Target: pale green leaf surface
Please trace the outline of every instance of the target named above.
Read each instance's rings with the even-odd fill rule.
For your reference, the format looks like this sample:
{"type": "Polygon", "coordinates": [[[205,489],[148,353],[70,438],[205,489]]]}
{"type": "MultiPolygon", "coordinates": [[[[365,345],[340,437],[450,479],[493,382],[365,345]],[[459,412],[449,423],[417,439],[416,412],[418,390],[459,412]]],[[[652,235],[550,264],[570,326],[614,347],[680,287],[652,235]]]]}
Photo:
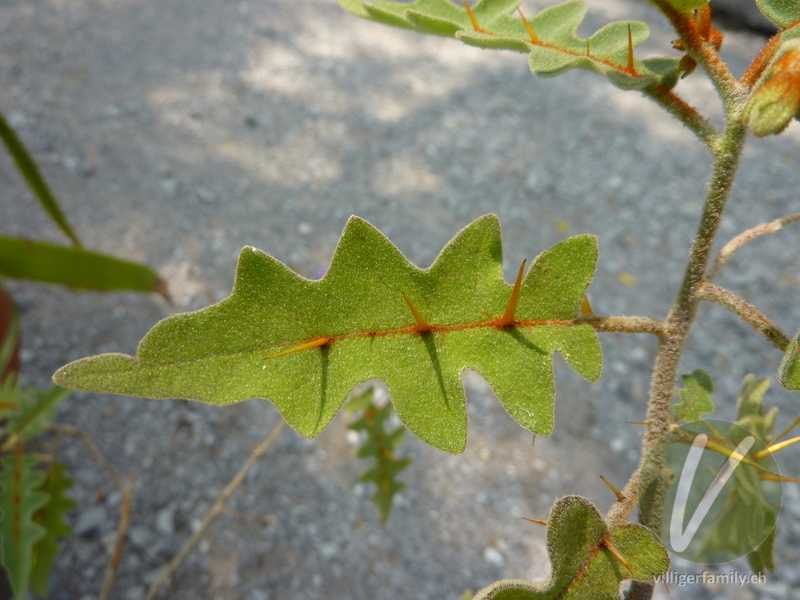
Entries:
{"type": "Polygon", "coordinates": [[[682,375],[685,388],[678,391],[682,401],[674,405],[674,421],[694,422],[701,419],[703,414],[712,413],[715,409],[711,396],[714,390],[713,380],[705,371],[698,369],[689,375],[682,375]]]}
{"type": "Polygon", "coordinates": [[[61,246],[49,243],[19,238],[0,237],[0,276],[14,278],[31,279],[44,282],[64,285],[73,289],[84,289],[104,291],[118,291],[163,292],[161,283],[156,273],[147,266],[79,248],[61,246]]]}
{"type": "Polygon", "coordinates": [[[638,21],[614,22],[602,28],[587,39],[578,37],[577,31],[586,14],[586,4],[579,0],[573,0],[545,9],[528,21],[537,38],[533,40],[522,19],[509,15],[521,4],[521,0],[480,0],[472,9],[478,25],[476,29],[465,8],[447,0],[417,0],[411,3],[395,2],[369,2],[357,0],[340,0],[340,5],[353,14],[386,24],[415,30],[424,33],[457,38],[470,45],[490,49],[502,49],[530,53],[529,61],[532,73],[542,76],[555,76],[574,68],[584,68],[604,75],[615,85],[624,89],[642,90],[657,84],[670,88],[677,82],[677,66],[680,58],[634,59],[633,72],[628,68],[629,28],[634,49],[650,35],[646,24],[638,21]]]}
{"type": "Polygon", "coordinates": [[[35,520],[45,528],[46,534],[37,544],[35,548],[33,565],[30,577],[30,588],[41,596],[46,596],[48,592],[48,577],[55,557],[59,551],[58,539],[71,534],[71,529],[65,522],[63,517],[64,513],[78,506],[73,500],[65,496],[64,492],[73,486],[73,480],[65,475],[66,465],[62,463],[57,463],[52,466],[42,489],[49,495],[50,499],[37,515],[35,520]]]}
{"type": "Polygon", "coordinates": [[[762,13],[780,29],[787,28],[800,20],[800,2],[797,0],[755,0],[762,13]]]}
{"type": "Polygon", "coordinates": [[[40,489],[45,478],[45,472],[33,469],[40,463],[36,459],[19,453],[0,457],[0,561],[5,569],[14,594],[19,600],[26,597],[32,565],[32,552],[34,544],[46,535],[45,528],[34,522],[33,515],[49,501],[49,495],[40,489]]]}
{"type": "Polygon", "coordinates": [[[765,413],[763,398],[771,383],[769,378],[757,379],[749,373],[744,380],[743,386],[737,401],[737,424],[751,431],[760,439],[767,443],[772,441],[774,422],[777,415],[777,406],[765,413]]]}
{"type": "Polygon", "coordinates": [[[794,391],[800,391],[800,334],[798,334],[789,344],[779,368],[778,377],[779,381],[786,389],[794,391]]]}
{"type": "Polygon", "coordinates": [[[668,554],[656,536],[643,526],[636,524],[622,525],[609,531],[597,509],[587,500],[579,496],[567,496],[556,501],[550,514],[547,531],[548,551],[552,565],[550,579],[543,582],[531,582],[523,580],[505,580],[494,583],[477,594],[474,600],[619,600],[619,583],[625,579],[649,580],[666,571],[669,566],[668,554]],[[624,557],[633,571],[632,574],[607,547],[609,543],[624,557]]]}
{"type": "Polygon", "coordinates": [[[524,281],[516,314],[517,326],[505,330],[496,325],[509,300],[511,286],[503,281],[500,224],[495,215],[486,215],[462,230],[443,250],[432,267],[424,271],[414,266],[374,227],[355,216],[348,222],[326,275],[319,282],[304,279],[270,256],[247,246],[240,255],[233,292],[227,300],[197,312],[167,318],[153,328],[140,343],[136,357],[109,354],[83,359],[60,369],[53,378],[63,386],[84,390],[162,398],[180,397],[223,405],[255,397],[270,399],[297,432],[313,437],[325,428],[355,386],[371,378],[382,378],[390,390],[396,412],[405,425],[428,444],[452,452],[462,452],[466,438],[466,405],[461,376],[464,368],[474,369],[488,381],[510,414],[522,425],[538,434],[549,435],[553,426],[554,379],[551,354],[558,349],[581,375],[595,381],[601,372],[601,354],[596,335],[589,325],[576,323],[581,301],[593,275],[597,256],[596,239],[588,235],[571,238],[541,254],[524,281]],[[419,334],[402,294],[407,294],[427,321],[437,327],[431,333],[419,334]],[[331,339],[327,345],[269,359],[271,355],[322,337],[331,339]]]}

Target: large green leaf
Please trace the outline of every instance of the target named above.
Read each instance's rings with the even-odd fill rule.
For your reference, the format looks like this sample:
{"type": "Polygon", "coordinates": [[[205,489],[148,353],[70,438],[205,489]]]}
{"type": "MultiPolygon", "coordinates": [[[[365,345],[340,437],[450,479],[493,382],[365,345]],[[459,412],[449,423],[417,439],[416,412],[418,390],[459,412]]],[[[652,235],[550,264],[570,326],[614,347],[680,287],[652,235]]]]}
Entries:
{"type": "Polygon", "coordinates": [[[551,356],[557,349],[578,373],[595,382],[601,371],[601,351],[593,328],[576,320],[583,295],[593,276],[597,255],[596,238],[584,235],[568,239],[540,255],[522,284],[514,326],[500,325],[512,288],[503,281],[500,225],[496,215],[486,215],[462,230],[443,250],[433,266],[424,271],[414,266],[373,226],[355,216],[349,220],[326,275],[320,281],[308,281],[256,248],[245,247],[240,255],[232,296],[219,303],[194,313],[170,317],[155,326],[140,343],[136,357],[113,353],[82,359],[60,369],[53,378],[61,385],[84,390],[162,398],[182,397],[222,405],[254,397],[267,398],[275,404],[292,427],[305,436],[315,436],[328,425],[353,387],[371,378],[383,378],[391,393],[395,409],[405,425],[427,443],[450,452],[462,452],[466,441],[467,417],[461,374],[465,368],[475,369],[489,381],[501,402],[520,424],[538,434],[549,435],[553,427],[554,381],[551,356]],[[433,328],[421,334],[404,299],[405,293],[433,328]],[[306,342],[319,346],[275,357],[306,342]]]}
{"type": "Polygon", "coordinates": [[[78,248],[82,245],[80,241],[67,220],[58,202],[40,172],[36,163],[14,130],[7,122],[0,112],[0,136],[13,158],[19,170],[26,180],[29,186],[42,206],[53,220],[78,248]]]}
{"type": "Polygon", "coordinates": [[[18,451],[13,454],[0,457],[0,560],[7,573],[13,592],[18,600],[26,597],[32,565],[32,551],[35,543],[46,535],[45,527],[34,522],[33,515],[49,501],[49,495],[39,490],[45,478],[45,472],[34,470],[39,461],[18,451]]]}
{"type": "Polygon", "coordinates": [[[34,520],[39,523],[46,529],[46,535],[35,545],[33,565],[30,576],[30,588],[43,597],[48,594],[48,586],[47,579],[55,557],[59,550],[58,539],[71,534],[71,528],[64,522],[63,513],[78,506],[73,500],[64,496],[64,492],[73,486],[73,480],[64,474],[67,466],[63,463],[55,463],[51,468],[42,489],[51,498],[36,515],[34,520]]]}
{"type": "Polygon", "coordinates": [[[546,9],[528,21],[530,31],[522,19],[508,16],[521,4],[521,0],[479,0],[471,10],[475,23],[465,8],[447,0],[417,0],[411,3],[383,1],[338,0],[342,7],[358,16],[391,25],[431,34],[454,37],[470,45],[490,49],[503,49],[530,53],[529,62],[533,73],[542,76],[554,76],[574,68],[583,68],[602,74],[619,88],[641,90],[659,84],[669,88],[674,86],[678,78],[677,69],[679,58],[659,58],[639,60],[629,54],[650,35],[646,24],[638,21],[613,22],[587,38],[578,38],[577,31],[586,14],[586,4],[581,1],[569,1],[546,9]]]}
{"type": "Polygon", "coordinates": [[[0,237],[0,276],[38,280],[48,283],[61,284],[74,289],[86,289],[104,291],[122,291],[157,292],[165,294],[165,286],[156,273],[148,266],[77,248],[67,247],[21,238],[0,237]]]}
{"type": "Polygon", "coordinates": [[[587,500],[579,496],[567,496],[556,501],[551,511],[547,527],[548,550],[552,566],[551,578],[543,582],[531,582],[523,580],[504,580],[495,583],[475,595],[476,600],[618,600],[620,581],[627,579],[650,580],[666,572],[669,566],[668,553],[655,535],[645,527],[637,524],[627,524],[609,530],[596,508],[587,500]]]}
{"type": "Polygon", "coordinates": [[[787,28],[791,25],[800,21],[800,2],[797,0],[756,0],[757,5],[763,14],[777,26],[781,29],[787,28]]]}

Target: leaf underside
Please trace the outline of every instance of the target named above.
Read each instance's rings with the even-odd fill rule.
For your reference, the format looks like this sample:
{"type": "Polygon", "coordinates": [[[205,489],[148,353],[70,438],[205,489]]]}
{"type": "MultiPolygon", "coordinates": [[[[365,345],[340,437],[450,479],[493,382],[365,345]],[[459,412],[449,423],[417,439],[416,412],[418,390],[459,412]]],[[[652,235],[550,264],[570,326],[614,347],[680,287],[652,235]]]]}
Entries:
{"type": "Polygon", "coordinates": [[[630,524],[616,527],[609,531],[597,509],[587,500],[579,496],[567,496],[556,501],[551,511],[547,527],[548,551],[552,566],[550,579],[543,582],[531,582],[523,580],[508,580],[498,581],[477,594],[474,600],[619,600],[619,583],[626,579],[650,580],[666,571],[669,566],[668,553],[655,535],[642,525],[630,524]],[[610,547],[625,559],[627,566],[621,562],[610,547]]]}
{"type": "Polygon", "coordinates": [[[529,63],[533,74],[546,77],[558,75],[574,68],[587,69],[606,76],[614,85],[623,89],[641,90],[657,85],[672,88],[677,83],[679,58],[655,58],[629,61],[629,52],[650,36],[646,23],[636,21],[614,22],[602,28],[588,38],[580,38],[576,33],[586,14],[586,4],[581,1],[569,1],[546,9],[528,21],[529,30],[522,19],[508,16],[520,6],[522,0],[480,0],[471,8],[478,29],[466,9],[448,0],[418,0],[410,3],[385,1],[339,0],[339,4],[346,10],[363,18],[419,32],[456,38],[467,44],[488,49],[503,49],[529,53],[529,63]]]}
{"type": "Polygon", "coordinates": [[[762,13],[780,29],[786,28],[800,21],[800,4],[795,0],[755,0],[762,13]]]}
{"type": "Polygon", "coordinates": [[[162,398],[184,398],[224,405],[254,397],[270,399],[294,429],[309,438],[320,433],[337,413],[351,389],[368,379],[381,378],[389,389],[399,418],[410,430],[431,445],[456,454],[464,450],[468,417],[461,375],[467,367],[483,375],[513,418],[536,434],[549,435],[553,427],[554,380],[551,356],[557,349],[577,372],[593,382],[598,379],[603,362],[595,330],[576,321],[583,296],[593,276],[597,257],[596,239],[587,235],[569,238],[539,256],[522,284],[514,327],[499,326],[512,288],[503,281],[500,225],[496,215],[485,215],[466,227],[444,248],[434,265],[424,271],[414,266],[374,226],[354,216],[348,222],[327,272],[320,281],[305,280],[275,259],[254,248],[245,247],[240,255],[232,296],[198,312],[170,317],[160,322],[141,340],[136,357],[110,353],[82,359],[59,369],[53,379],[61,385],[82,390],[162,398]],[[427,333],[420,333],[402,294],[406,294],[433,329],[427,333]],[[325,344],[277,357],[269,356],[327,337],[325,344]]]}

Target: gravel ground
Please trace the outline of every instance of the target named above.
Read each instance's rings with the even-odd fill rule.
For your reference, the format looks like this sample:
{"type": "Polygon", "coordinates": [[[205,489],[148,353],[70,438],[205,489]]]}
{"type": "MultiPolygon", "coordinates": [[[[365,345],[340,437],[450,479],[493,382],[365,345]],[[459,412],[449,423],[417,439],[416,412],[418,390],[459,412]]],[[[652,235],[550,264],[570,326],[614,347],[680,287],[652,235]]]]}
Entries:
{"type": "MultiPolygon", "coordinates": [[[[710,158],[693,136],[636,93],[617,91],[597,75],[576,71],[555,79],[534,79],[522,55],[487,52],[358,20],[327,0],[0,0],[0,107],[30,147],[87,247],[152,264],[168,282],[176,304],[172,307],[153,295],[78,293],[28,282],[7,283],[22,310],[25,341],[23,372],[29,382],[44,386],[57,367],[82,356],[111,351],[134,353],[138,340],[159,318],[216,303],[230,293],[237,253],[244,244],[260,247],[307,277],[326,267],[348,215],[361,215],[386,233],[413,262],[426,267],[458,229],[483,213],[496,212],[503,223],[508,281],[519,263],[574,233],[597,234],[602,254],[591,294],[596,313],[664,316],[674,295],[704,194],[710,158]]],[[[380,529],[341,417],[313,443],[287,430],[229,503],[229,509],[159,597],[182,599],[455,599],[500,577],[542,578],[548,573],[544,528],[521,523],[520,517],[545,518],[555,498],[571,492],[586,495],[604,511],[614,500],[597,475],[622,485],[636,463],[641,438],[624,420],[642,420],[655,341],[648,336],[603,335],[605,366],[601,382],[590,386],[557,359],[556,433],[535,442],[506,415],[481,377],[466,375],[470,420],[469,447],[462,457],[447,456],[409,437],[402,451],[415,459],[387,530],[380,529]]],[[[221,408],[192,403],[74,393],[58,417],[85,430],[120,471],[137,477],[131,533],[112,598],[139,600],[161,566],[177,552],[249,451],[278,421],[277,411],[261,399],[221,408]]],[[[80,508],[69,515],[76,534],[66,540],[54,572],[51,599],[96,599],[112,542],[121,499],[78,441],[64,439],[60,455],[71,464],[80,508]]],[[[751,140],[720,238],[800,209],[800,125],[775,140],[751,140]]],[[[782,356],[719,306],[704,306],[683,362],[683,373],[702,367],[715,374],[720,418],[731,418],[743,375],[773,376],[782,356]]],[[[798,229],[788,229],[741,250],[717,281],[746,297],[791,334],[800,324],[798,229]]],[[[671,598],[800,598],[800,492],[790,487],[779,532],[777,573],[758,586],[672,588],[671,598]]],[[[0,234],[63,240],[32,200],[5,153],[0,156],[0,234]]],[[[654,30],[642,54],[669,47],[670,31],[642,2],[592,0],[584,34],[615,18],[643,18],[654,30]]],[[[725,55],[740,74],[764,40],[740,31],[727,36],[725,55]]],[[[714,91],[697,76],[678,88],[719,121],[714,91]]],[[[796,397],[775,386],[767,400],[783,409],[778,428],[798,414],[796,397]]],[[[800,452],[787,449],[781,463],[785,473],[800,477],[800,452]]],[[[528,16],[547,4],[525,0],[528,16]]],[[[679,562],[678,572],[696,572],[700,567],[679,562]]]]}

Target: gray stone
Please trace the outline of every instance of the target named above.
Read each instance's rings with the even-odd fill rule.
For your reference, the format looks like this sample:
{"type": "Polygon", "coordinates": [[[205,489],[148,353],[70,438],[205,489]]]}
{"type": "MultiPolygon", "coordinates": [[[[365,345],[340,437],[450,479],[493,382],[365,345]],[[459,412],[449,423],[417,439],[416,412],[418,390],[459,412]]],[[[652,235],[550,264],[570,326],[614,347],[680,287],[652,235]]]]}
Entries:
{"type": "Polygon", "coordinates": [[[73,533],[79,536],[98,531],[105,528],[105,526],[110,524],[105,506],[96,505],[88,508],[80,512],[78,519],[73,529],[73,533]]]}

